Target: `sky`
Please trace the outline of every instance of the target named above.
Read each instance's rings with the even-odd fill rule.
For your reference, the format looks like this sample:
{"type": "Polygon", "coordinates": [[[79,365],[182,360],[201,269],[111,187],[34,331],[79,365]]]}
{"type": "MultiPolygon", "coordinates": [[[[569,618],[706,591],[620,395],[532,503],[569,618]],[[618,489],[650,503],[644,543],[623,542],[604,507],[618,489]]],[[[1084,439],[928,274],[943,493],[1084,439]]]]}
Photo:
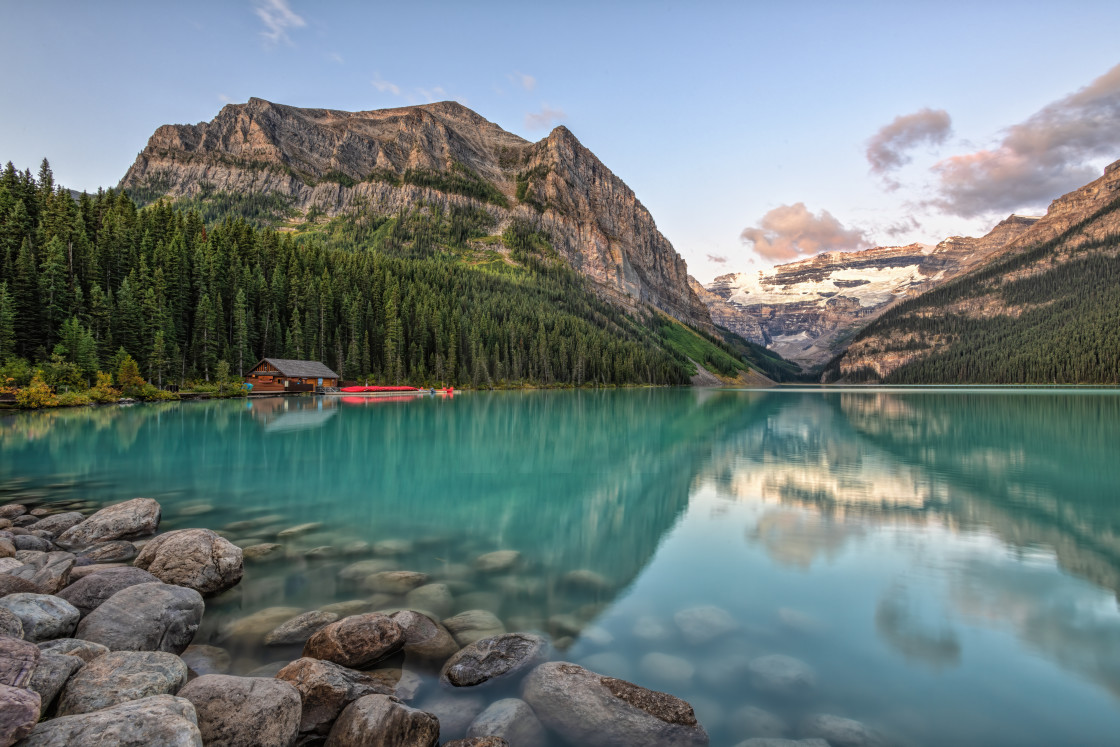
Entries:
{"type": "Polygon", "coordinates": [[[633,189],[698,279],[759,269],[826,251],[936,242],[950,235],[981,235],[1010,213],[1042,214],[1051,200],[1092,180],[1120,154],[1120,3],[1110,2],[717,2],[337,2],[286,0],[96,3],[0,0],[0,159],[34,171],[47,156],[59,184],[86,190],[115,186],[159,124],[208,122],[225,105],[256,97],[295,106],[367,110],[454,99],[510,131],[535,142],[562,123],[633,189]]]}

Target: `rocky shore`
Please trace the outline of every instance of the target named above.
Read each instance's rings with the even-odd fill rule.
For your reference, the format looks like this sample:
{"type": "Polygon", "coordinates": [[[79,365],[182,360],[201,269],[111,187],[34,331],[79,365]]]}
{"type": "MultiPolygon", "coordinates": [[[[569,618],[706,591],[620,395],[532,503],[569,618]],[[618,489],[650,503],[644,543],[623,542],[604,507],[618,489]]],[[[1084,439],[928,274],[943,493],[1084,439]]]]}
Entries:
{"type": "MultiPolygon", "coordinates": [[[[536,632],[510,632],[492,613],[477,608],[449,616],[448,589],[419,572],[382,570],[378,561],[356,561],[342,570],[376,595],[407,600],[409,607],[370,611],[371,603],[341,603],[314,610],[267,608],[238,621],[224,636],[251,635],[293,657],[242,676],[229,675],[231,654],[226,648],[195,641],[209,600],[228,593],[242,581],[246,562],[268,563],[283,557],[278,542],[239,547],[210,529],[181,529],[159,533],[161,506],[153,499],[137,498],[87,513],[65,505],[0,505],[0,746],[98,744],[143,745],[440,745],[476,745],[708,745],[709,737],[689,702],[560,659],[564,642],[536,632]],[[438,678],[438,692],[417,700],[418,671],[438,678]]],[[[882,741],[859,722],[822,714],[803,726],[801,741],[772,737],[759,725],[741,747],[873,745],[882,741]]],[[[751,661],[751,677],[787,689],[813,687],[813,671],[797,660],[775,655],[751,661]]],[[[699,608],[681,612],[675,622],[686,639],[702,641],[736,627],[722,610],[699,608]]],[[[476,558],[476,571],[506,571],[518,561],[514,551],[497,551],[476,558]]],[[[643,670],[676,666],[673,656],[642,663],[643,670]]],[[[312,530],[311,526],[293,526],[277,533],[288,537],[312,530]]],[[[601,579],[580,576],[571,583],[598,584],[601,579]]],[[[756,708],[752,720],[761,723],[769,714],[756,708]]]]}

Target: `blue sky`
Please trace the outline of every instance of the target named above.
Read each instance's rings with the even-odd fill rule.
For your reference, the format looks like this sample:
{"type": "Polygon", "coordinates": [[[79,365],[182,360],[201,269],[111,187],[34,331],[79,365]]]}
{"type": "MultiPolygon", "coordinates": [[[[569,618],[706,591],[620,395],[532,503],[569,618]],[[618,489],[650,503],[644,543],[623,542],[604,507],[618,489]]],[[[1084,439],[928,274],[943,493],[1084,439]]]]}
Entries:
{"type": "Polygon", "coordinates": [[[698,278],[747,270],[825,250],[936,241],[950,234],[980,234],[1011,212],[1040,212],[1051,199],[1087,181],[1120,154],[1120,3],[848,2],[347,3],[300,0],[229,0],[225,2],[1,2],[0,158],[34,170],[47,155],[60,182],[79,190],[115,185],[157,125],[210,120],[224,103],[258,97],[291,105],[364,110],[455,98],[512,132],[535,141],[562,123],[633,188],[698,278]]]}

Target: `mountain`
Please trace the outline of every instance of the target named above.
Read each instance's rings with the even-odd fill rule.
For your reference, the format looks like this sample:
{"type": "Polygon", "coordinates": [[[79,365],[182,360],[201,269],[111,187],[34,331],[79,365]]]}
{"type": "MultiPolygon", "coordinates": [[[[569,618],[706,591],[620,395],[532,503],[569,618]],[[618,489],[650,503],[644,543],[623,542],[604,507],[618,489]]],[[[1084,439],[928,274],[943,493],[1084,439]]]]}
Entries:
{"type": "Polygon", "coordinates": [[[691,279],[693,290],[708,306],[714,322],[807,368],[824,364],[836,355],[857,331],[903,299],[911,298],[966,272],[1034,226],[1038,218],[1011,215],[983,238],[951,237],[932,247],[916,244],[899,247],[879,247],[857,252],[827,252],[810,258],[754,272],[729,274],[717,277],[706,287],[691,279]]]}
{"type": "Polygon", "coordinates": [[[856,335],[850,346],[830,364],[824,376],[829,380],[879,380],[898,383],[1120,383],[1120,163],[1116,161],[1097,180],[1054,201],[1044,216],[991,253],[981,264],[953,280],[895,306],[856,335]]]}
{"type": "Polygon", "coordinates": [[[524,140],[455,102],[360,112],[297,108],[254,98],[247,103],[226,105],[213,120],[195,125],[166,125],[158,128],[119,185],[142,203],[161,197],[226,206],[233,213],[265,219],[285,229],[299,231],[331,218],[403,215],[416,210],[465,213],[489,230],[476,244],[510,255],[501,234],[517,220],[549,238],[550,246],[607,299],[632,312],[647,304],[682,322],[714,334],[709,312],[689,286],[686,265],[630,188],[562,126],[535,144],[524,140]]]}

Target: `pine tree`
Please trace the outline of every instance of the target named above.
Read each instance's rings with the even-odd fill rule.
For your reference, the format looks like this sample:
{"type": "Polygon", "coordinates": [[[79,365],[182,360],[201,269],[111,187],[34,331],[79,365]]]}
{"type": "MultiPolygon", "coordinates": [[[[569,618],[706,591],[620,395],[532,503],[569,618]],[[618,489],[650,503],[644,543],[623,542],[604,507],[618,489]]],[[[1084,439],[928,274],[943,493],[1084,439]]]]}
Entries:
{"type": "Polygon", "coordinates": [[[15,355],[16,343],[15,322],[16,318],[14,297],[8,292],[8,283],[4,280],[0,285],[0,365],[15,355]]]}

